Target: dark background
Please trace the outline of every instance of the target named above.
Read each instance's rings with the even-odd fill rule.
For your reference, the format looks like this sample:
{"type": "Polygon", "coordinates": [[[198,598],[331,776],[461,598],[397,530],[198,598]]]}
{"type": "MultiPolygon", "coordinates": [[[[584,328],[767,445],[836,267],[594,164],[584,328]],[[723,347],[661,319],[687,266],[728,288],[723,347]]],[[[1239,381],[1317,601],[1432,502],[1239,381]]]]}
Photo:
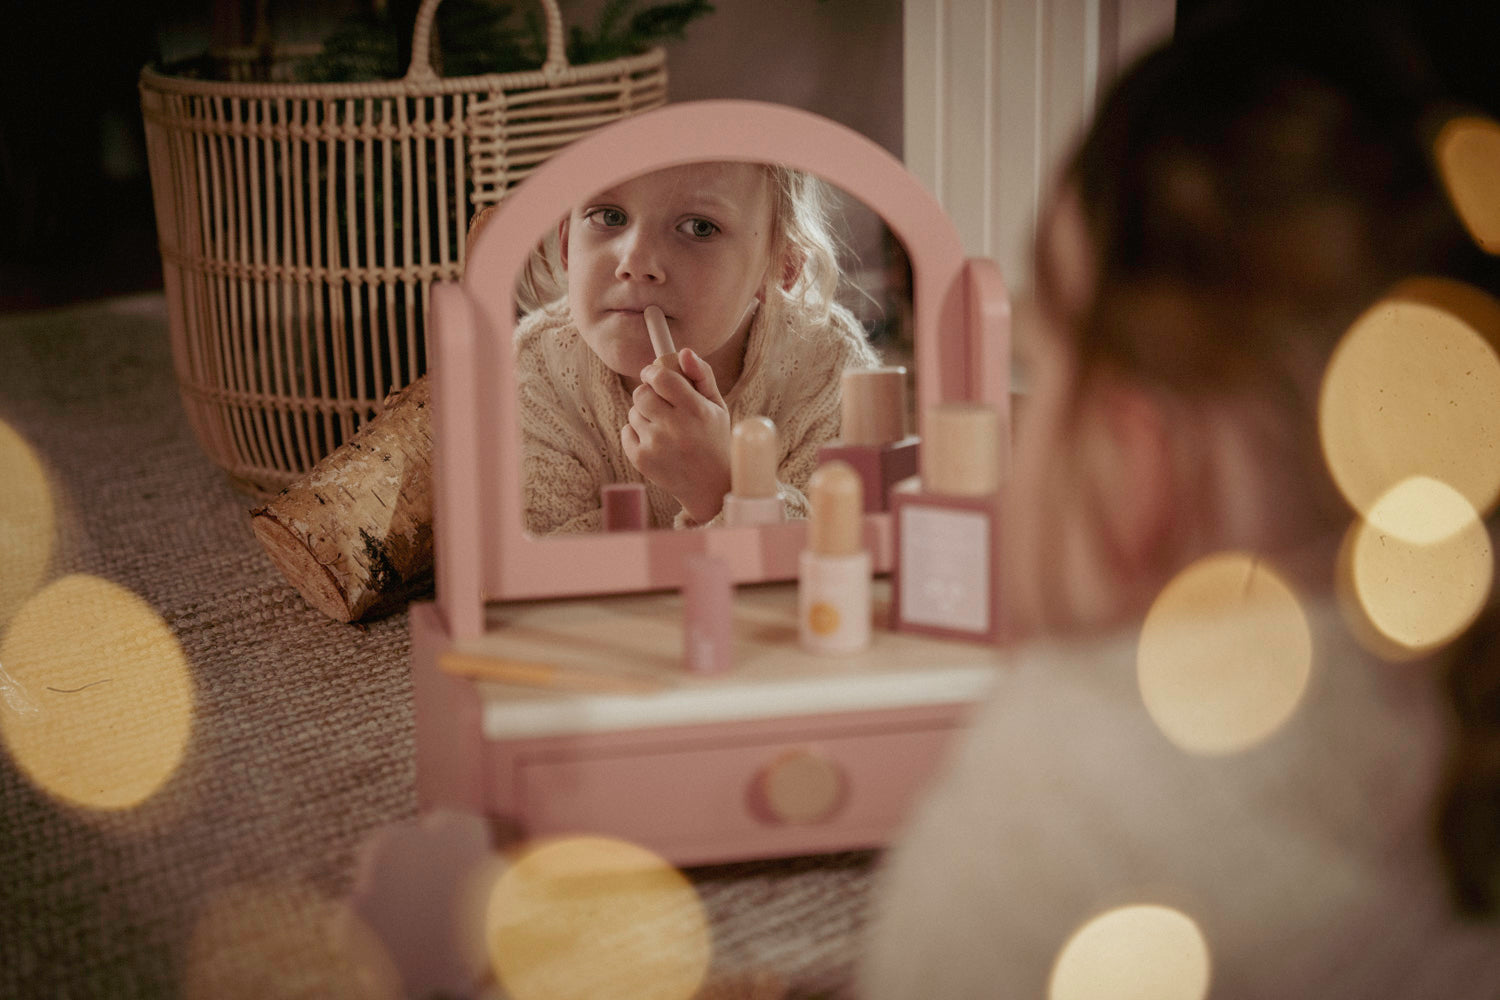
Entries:
{"type": "MultiPolygon", "coordinates": [[[[0,313],[162,287],[137,89],[138,72],[148,61],[202,53],[211,40],[249,40],[257,0],[38,0],[10,5],[0,37],[0,313]]],[[[1432,51],[1458,94],[1494,110],[1497,77],[1492,60],[1469,50],[1490,51],[1500,39],[1500,4],[1491,0],[1409,0],[1405,4],[1432,35],[1432,51]]],[[[866,47],[899,31],[899,6],[886,2],[875,15],[854,0],[808,0],[794,12],[835,22],[874,18],[881,22],[845,40],[848,46],[866,47]]],[[[283,0],[271,6],[278,31],[318,39],[325,27],[350,10],[356,0],[283,0]]],[[[733,31],[732,17],[756,16],[736,8],[747,0],[718,0],[718,10],[688,32],[733,31]]],[[[835,114],[899,153],[899,127],[835,114]]],[[[1225,5],[1224,0],[1176,0],[1178,28],[1225,5]]],[[[864,96],[900,118],[899,78],[893,91],[864,96]]],[[[791,29],[804,36],[818,23],[810,20],[791,29]]],[[[803,106],[816,108],[821,95],[809,92],[803,106]]],[[[584,0],[564,0],[564,17],[584,0]]],[[[784,91],[767,91],[766,99],[789,99],[784,91]]],[[[1322,0],[1305,3],[1310,16],[1322,0]]],[[[877,55],[889,65],[890,52],[877,55]]]]}
{"type": "Polygon", "coordinates": [[[140,68],[158,52],[157,26],[187,15],[198,5],[194,0],[158,0],[104,4],[82,0],[45,0],[10,6],[0,39],[0,311],[13,311],[161,286],[161,269],[157,253],[136,81],[140,68]]]}
{"type": "MultiPolygon", "coordinates": [[[[203,54],[212,44],[233,45],[252,41],[258,6],[266,10],[277,43],[320,42],[345,15],[374,0],[30,0],[10,5],[0,36],[0,314],[162,287],[137,85],[140,67],[163,58],[170,61],[203,54]]],[[[856,129],[899,156],[901,145],[901,0],[718,0],[714,12],[689,24],[684,41],[668,41],[671,99],[738,97],[775,101],[812,110],[856,129]]],[[[597,16],[602,0],[560,0],[565,24],[590,26],[597,16]]],[[[417,0],[387,0],[393,12],[403,5],[414,12],[417,0]]],[[[637,0],[631,11],[652,7],[657,0],[637,0]]],[[[510,0],[519,10],[536,0],[510,0]]]]}

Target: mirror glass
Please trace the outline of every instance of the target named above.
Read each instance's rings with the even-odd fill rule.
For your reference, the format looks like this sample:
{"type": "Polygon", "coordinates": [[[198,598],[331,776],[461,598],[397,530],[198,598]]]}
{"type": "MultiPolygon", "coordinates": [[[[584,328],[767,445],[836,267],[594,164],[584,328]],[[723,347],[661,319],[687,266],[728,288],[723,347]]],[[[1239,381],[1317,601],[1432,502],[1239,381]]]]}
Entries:
{"type": "MultiPolygon", "coordinates": [[[[444,524],[439,560],[439,604],[458,635],[483,630],[483,601],[680,588],[697,556],[719,558],[736,584],[795,579],[807,536],[806,520],[770,520],[772,503],[717,504],[752,515],[714,530],[625,530],[540,533],[527,530],[522,508],[527,476],[521,424],[537,418],[519,390],[528,364],[519,359],[516,278],[528,270],[538,245],[585,199],[630,179],[685,165],[716,163],[761,169],[763,163],[785,164],[820,176],[874,209],[902,243],[910,266],[912,332],[907,345],[921,360],[911,375],[917,390],[900,404],[901,377],[867,379],[898,400],[898,409],[921,411],[941,401],[978,400],[1003,405],[1008,385],[1008,306],[997,268],[966,258],[959,235],[939,204],[897,158],[855,131],[799,109],[754,101],[700,101],[666,105],[600,129],[560,150],[504,199],[472,239],[462,284],[433,291],[435,435],[436,519],[444,524]]],[[[883,407],[872,406],[857,426],[876,430],[841,453],[865,464],[862,478],[915,467],[915,438],[890,446],[883,407]]],[[[860,529],[877,573],[894,565],[890,514],[868,509],[860,529]]],[[[552,418],[602,434],[578,408],[554,405],[552,418]]],[[[561,364],[548,375],[578,391],[582,366],[561,364]]],[[[688,340],[696,323],[681,315],[666,322],[688,340]]],[[[607,483],[604,476],[579,484],[588,500],[607,483]]],[[[685,219],[687,234],[712,235],[712,230],[685,219]]],[[[655,352],[649,349],[621,365],[624,373],[655,352]]],[[[749,285],[735,288],[739,306],[752,297],[749,285]]],[[[640,351],[645,309],[631,340],[640,351]]],[[[863,252],[856,272],[876,264],[863,252]]],[[[770,492],[780,500],[779,469],[770,492]]],[[[751,322],[768,322],[758,305],[751,322]]],[[[796,431],[775,428],[790,441],[796,431]]],[[[801,274],[797,266],[777,279],[801,274]]],[[[806,417],[805,407],[786,411],[806,417]]]]}
{"type": "Polygon", "coordinates": [[[722,493],[734,482],[732,426],[747,417],[768,416],[776,428],[775,488],[790,519],[806,515],[804,489],[821,445],[839,435],[841,374],[848,369],[882,366],[905,369],[904,419],[894,425],[914,434],[916,401],[911,268],[904,248],[877,212],[840,188],[809,174],[764,162],[692,162],[626,177],[602,190],[580,192],[567,215],[535,238],[533,253],[514,280],[516,309],[516,395],[522,445],[523,526],[532,537],[585,534],[611,527],[612,484],[641,483],[646,493],[625,498],[640,508],[638,524],[664,530],[722,524],[722,493]],[[678,373],[655,367],[641,380],[663,343],[648,330],[646,307],[658,306],[673,347],[695,352],[678,373]]]}

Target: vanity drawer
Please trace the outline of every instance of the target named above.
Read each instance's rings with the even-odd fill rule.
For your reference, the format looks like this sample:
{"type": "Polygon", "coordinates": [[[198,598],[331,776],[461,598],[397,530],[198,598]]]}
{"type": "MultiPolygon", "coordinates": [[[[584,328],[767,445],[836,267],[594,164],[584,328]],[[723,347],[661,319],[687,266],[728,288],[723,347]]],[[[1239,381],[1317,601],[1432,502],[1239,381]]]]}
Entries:
{"type": "Polygon", "coordinates": [[[526,837],[588,832],[617,836],[647,846],[678,865],[884,846],[902,822],[912,801],[940,763],[969,704],[818,716],[493,743],[490,764],[494,812],[515,822],[526,837]]]}

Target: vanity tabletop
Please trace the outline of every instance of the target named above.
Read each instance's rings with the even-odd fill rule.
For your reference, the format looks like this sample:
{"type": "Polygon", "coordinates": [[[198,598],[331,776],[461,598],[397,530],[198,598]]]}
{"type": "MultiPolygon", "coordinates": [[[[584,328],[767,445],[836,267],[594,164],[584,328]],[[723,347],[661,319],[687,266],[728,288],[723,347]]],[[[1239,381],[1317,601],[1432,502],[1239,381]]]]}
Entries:
{"type": "Polygon", "coordinates": [[[680,591],[501,604],[488,608],[486,635],[456,643],[447,654],[463,661],[559,677],[557,687],[478,680],[485,738],[511,739],[972,702],[984,696],[1007,654],[996,646],[929,638],[886,630],[890,583],[880,577],[874,581],[874,628],[869,648],[851,655],[815,655],[800,648],[797,632],[797,586],[793,583],[740,585],[734,593],[732,631],[734,664],[728,671],[710,675],[689,673],[683,665],[683,603],[680,591]]]}

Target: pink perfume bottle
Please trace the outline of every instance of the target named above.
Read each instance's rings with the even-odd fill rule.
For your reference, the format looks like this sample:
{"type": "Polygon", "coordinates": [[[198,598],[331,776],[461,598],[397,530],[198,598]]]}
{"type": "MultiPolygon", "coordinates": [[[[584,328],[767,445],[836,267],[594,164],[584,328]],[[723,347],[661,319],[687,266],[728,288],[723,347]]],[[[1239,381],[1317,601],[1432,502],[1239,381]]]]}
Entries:
{"type": "Polygon", "coordinates": [[[891,627],[935,636],[993,642],[1000,634],[999,492],[1001,461],[1001,421],[998,411],[989,405],[964,403],[939,405],[927,414],[921,461],[921,475],[897,485],[891,496],[896,562],[892,575],[891,627]]]}
{"type": "Polygon", "coordinates": [[[890,366],[877,368],[847,370],[841,378],[841,435],[820,448],[820,462],[840,460],[850,464],[863,480],[864,512],[887,511],[889,492],[895,484],[917,474],[919,438],[907,433],[907,372],[904,367],[890,366]]]}
{"type": "Polygon", "coordinates": [[[685,557],[685,579],[682,591],[684,619],[684,643],[683,658],[686,669],[691,673],[716,674],[729,670],[732,665],[733,582],[728,562],[720,557],[699,553],[685,557]]]}

